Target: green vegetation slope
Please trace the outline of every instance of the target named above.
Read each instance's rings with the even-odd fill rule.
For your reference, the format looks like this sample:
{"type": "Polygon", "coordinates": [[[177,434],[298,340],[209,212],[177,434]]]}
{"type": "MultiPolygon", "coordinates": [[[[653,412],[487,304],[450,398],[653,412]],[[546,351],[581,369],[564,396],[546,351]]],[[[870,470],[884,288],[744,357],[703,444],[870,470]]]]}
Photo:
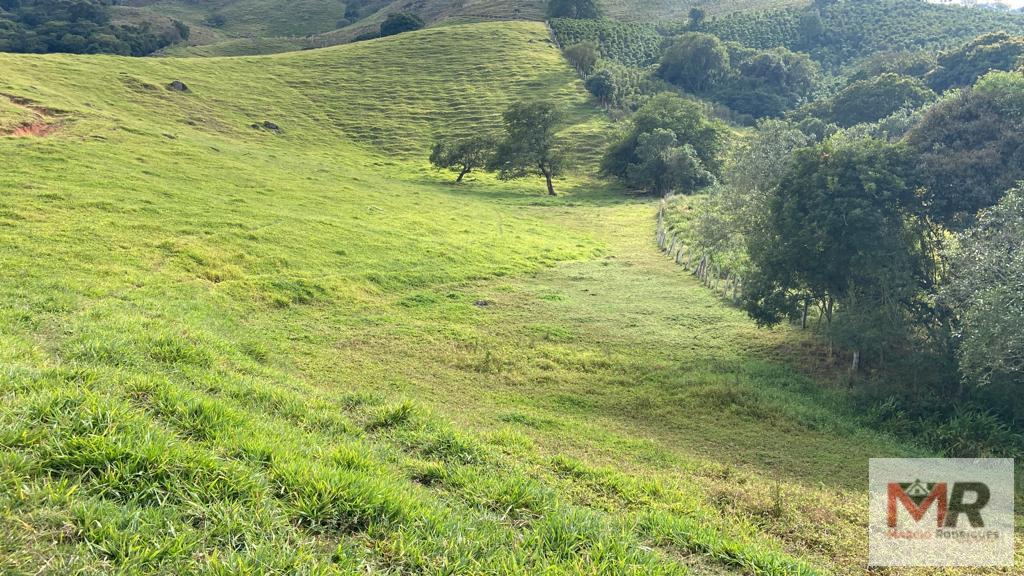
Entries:
{"type": "Polygon", "coordinates": [[[251,58],[173,59],[1,55],[0,143],[6,163],[0,174],[0,568],[3,574],[307,573],[717,573],[806,574],[861,571],[865,551],[862,504],[866,457],[914,452],[860,427],[786,358],[813,366],[814,345],[784,330],[764,333],[658,255],[650,237],[654,208],[649,202],[624,200],[578,174],[564,184],[572,193],[548,200],[539,182],[498,184],[483,176],[459,188],[426,168],[425,157],[434,136],[493,128],[510,100],[544,95],[569,108],[568,141],[599,147],[610,129],[538,23],[458,25],[327,50],[251,58]],[[174,79],[186,83],[188,92],[167,89],[174,79]]]}

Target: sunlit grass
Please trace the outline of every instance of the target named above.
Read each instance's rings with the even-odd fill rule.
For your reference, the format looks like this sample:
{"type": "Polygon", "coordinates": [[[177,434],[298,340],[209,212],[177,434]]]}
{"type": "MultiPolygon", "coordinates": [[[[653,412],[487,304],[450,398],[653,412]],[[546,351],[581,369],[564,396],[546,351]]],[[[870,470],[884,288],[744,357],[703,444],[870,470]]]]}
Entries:
{"type": "Polygon", "coordinates": [[[467,573],[512,574],[859,573],[865,557],[862,486],[868,457],[914,451],[869,431],[829,404],[830,394],[790,365],[803,341],[786,331],[762,332],[663,258],[652,246],[654,205],[587,176],[610,127],[538,24],[492,24],[444,28],[337,49],[260,58],[192,60],[0,55],[0,90],[70,112],[65,130],[44,139],[0,139],[6,164],[0,172],[0,574],[244,574],[467,573]],[[495,129],[506,104],[527,95],[556,98],[570,110],[567,138],[589,151],[552,200],[533,179],[509,184],[478,175],[461,187],[426,167],[425,156],[434,137],[495,129]],[[190,86],[186,94],[165,89],[175,78],[190,86]],[[249,127],[270,121],[281,131],[249,127]]]}

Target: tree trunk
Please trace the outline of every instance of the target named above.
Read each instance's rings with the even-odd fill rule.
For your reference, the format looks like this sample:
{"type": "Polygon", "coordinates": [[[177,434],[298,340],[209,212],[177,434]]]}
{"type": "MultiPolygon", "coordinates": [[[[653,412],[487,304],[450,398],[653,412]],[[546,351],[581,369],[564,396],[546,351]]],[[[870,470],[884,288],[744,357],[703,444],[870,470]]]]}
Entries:
{"type": "Polygon", "coordinates": [[[556,196],[556,193],[554,189],[552,179],[552,175],[550,171],[544,170],[543,172],[546,179],[546,183],[549,196],[556,196]]]}
{"type": "Polygon", "coordinates": [[[457,183],[461,183],[463,179],[464,176],[471,171],[471,167],[463,167],[455,182],[457,183]]]}

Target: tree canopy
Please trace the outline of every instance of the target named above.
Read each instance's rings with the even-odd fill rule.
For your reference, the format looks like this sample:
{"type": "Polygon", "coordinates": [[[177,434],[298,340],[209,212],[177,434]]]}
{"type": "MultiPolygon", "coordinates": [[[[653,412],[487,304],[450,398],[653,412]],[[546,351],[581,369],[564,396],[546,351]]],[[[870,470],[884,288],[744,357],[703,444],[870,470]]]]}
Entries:
{"type": "Polygon", "coordinates": [[[465,175],[478,168],[486,166],[492,153],[494,146],[492,139],[485,135],[477,135],[457,140],[443,140],[436,143],[432,151],[429,159],[432,165],[439,169],[448,169],[458,171],[456,183],[462,182],[465,175]]]}
{"type": "Polygon", "coordinates": [[[980,36],[956,49],[941,53],[938,57],[936,66],[927,76],[926,80],[933,89],[941,91],[956,87],[970,86],[980,77],[992,70],[1010,71],[1015,69],[1024,55],[1024,37],[1011,35],[1005,32],[995,32],[980,36]]]}
{"type": "Polygon", "coordinates": [[[970,383],[980,385],[999,383],[1021,385],[1024,381],[1024,295],[1024,188],[1017,187],[1004,196],[997,205],[981,212],[975,225],[960,236],[959,247],[951,253],[949,281],[943,292],[944,297],[956,312],[959,336],[958,354],[961,372],[970,383]]]}
{"type": "Polygon", "coordinates": [[[60,52],[75,53],[108,53],[139,56],[150,54],[169,45],[190,38],[189,27],[177,20],[161,28],[148,23],[136,26],[111,24],[109,10],[111,2],[107,0],[4,0],[0,5],[0,51],[40,53],[60,52]]]}
{"type": "Polygon", "coordinates": [[[800,112],[798,116],[814,116],[824,121],[848,127],[861,123],[875,122],[902,109],[915,109],[935,99],[937,95],[926,86],[921,80],[892,73],[885,73],[873,78],[856,81],[848,85],[830,98],[812,103],[800,112]]]}
{"type": "Polygon", "coordinates": [[[996,204],[1004,193],[1024,177],[1024,75],[1014,72],[992,72],[979,80],[975,86],[938,103],[926,111],[921,122],[910,131],[906,140],[918,155],[921,180],[927,190],[931,214],[938,221],[950,227],[961,228],[969,224],[974,214],[981,209],[996,204]]]}
{"type": "Polygon", "coordinates": [[[497,171],[500,179],[507,180],[516,179],[532,175],[544,176],[546,182],[548,194],[552,196],[556,195],[552,179],[562,171],[562,153],[556,146],[556,132],[563,119],[563,112],[554,104],[548,101],[516,102],[503,115],[506,136],[499,144],[489,164],[490,169],[497,171]]]}
{"type": "Polygon", "coordinates": [[[658,69],[658,75],[667,81],[693,93],[702,93],[712,88],[727,77],[730,71],[729,53],[723,42],[713,35],[700,32],[692,32],[681,35],[673,40],[671,44],[665,51],[658,69]]]}
{"type": "Polygon", "coordinates": [[[629,129],[622,139],[611,147],[603,159],[602,169],[605,174],[619,176],[631,184],[660,192],[676,189],[684,189],[690,192],[713,181],[721,171],[726,142],[726,129],[720,122],[708,119],[701,104],[670,93],[662,93],[653,97],[636,112],[629,129]],[[672,166],[672,177],[657,177],[657,166],[667,169],[672,166]]]}
{"type": "Polygon", "coordinates": [[[733,67],[727,81],[719,83],[718,89],[714,91],[713,97],[738,112],[758,118],[769,116],[780,116],[808,98],[816,87],[819,77],[818,66],[805,54],[796,53],[784,48],[775,48],[770,50],[760,51],[734,49],[732,58],[733,67]]]}
{"type": "Polygon", "coordinates": [[[905,148],[870,139],[838,144],[827,142],[817,146],[797,150],[767,202],[767,225],[749,240],[748,249],[755,270],[746,281],[745,308],[761,324],[775,324],[796,312],[805,300],[821,305],[823,314],[830,320],[836,303],[854,296],[868,296],[874,301],[901,302],[913,279],[906,276],[917,268],[911,239],[907,237],[904,215],[916,211],[912,176],[912,159],[905,148]]]}
{"type": "Polygon", "coordinates": [[[547,13],[549,18],[591,19],[597,19],[601,17],[602,11],[596,0],[550,0],[547,13]]]}

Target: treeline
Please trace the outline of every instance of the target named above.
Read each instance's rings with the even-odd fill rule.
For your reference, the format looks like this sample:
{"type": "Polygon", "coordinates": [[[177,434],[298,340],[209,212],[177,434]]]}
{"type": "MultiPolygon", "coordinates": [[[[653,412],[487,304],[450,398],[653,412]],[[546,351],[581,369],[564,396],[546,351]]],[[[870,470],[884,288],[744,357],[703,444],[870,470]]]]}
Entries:
{"type": "Polygon", "coordinates": [[[147,23],[140,25],[117,25],[110,22],[110,0],[0,0],[0,51],[34,53],[64,52],[69,53],[104,53],[139,56],[147,55],[172,44],[188,39],[189,27],[177,21],[165,29],[157,29],[147,23]]]}
{"type": "Polygon", "coordinates": [[[1024,451],[1024,340],[1024,306],[1019,302],[1024,286],[1024,198],[1024,72],[989,72],[971,86],[874,122],[816,133],[807,123],[767,119],[731,157],[693,225],[692,246],[743,278],[740,303],[752,318],[767,326],[787,321],[821,330],[836,358],[846,358],[851,372],[864,386],[857,391],[866,411],[880,425],[911,434],[954,456],[1015,455],[1024,451]]]}

